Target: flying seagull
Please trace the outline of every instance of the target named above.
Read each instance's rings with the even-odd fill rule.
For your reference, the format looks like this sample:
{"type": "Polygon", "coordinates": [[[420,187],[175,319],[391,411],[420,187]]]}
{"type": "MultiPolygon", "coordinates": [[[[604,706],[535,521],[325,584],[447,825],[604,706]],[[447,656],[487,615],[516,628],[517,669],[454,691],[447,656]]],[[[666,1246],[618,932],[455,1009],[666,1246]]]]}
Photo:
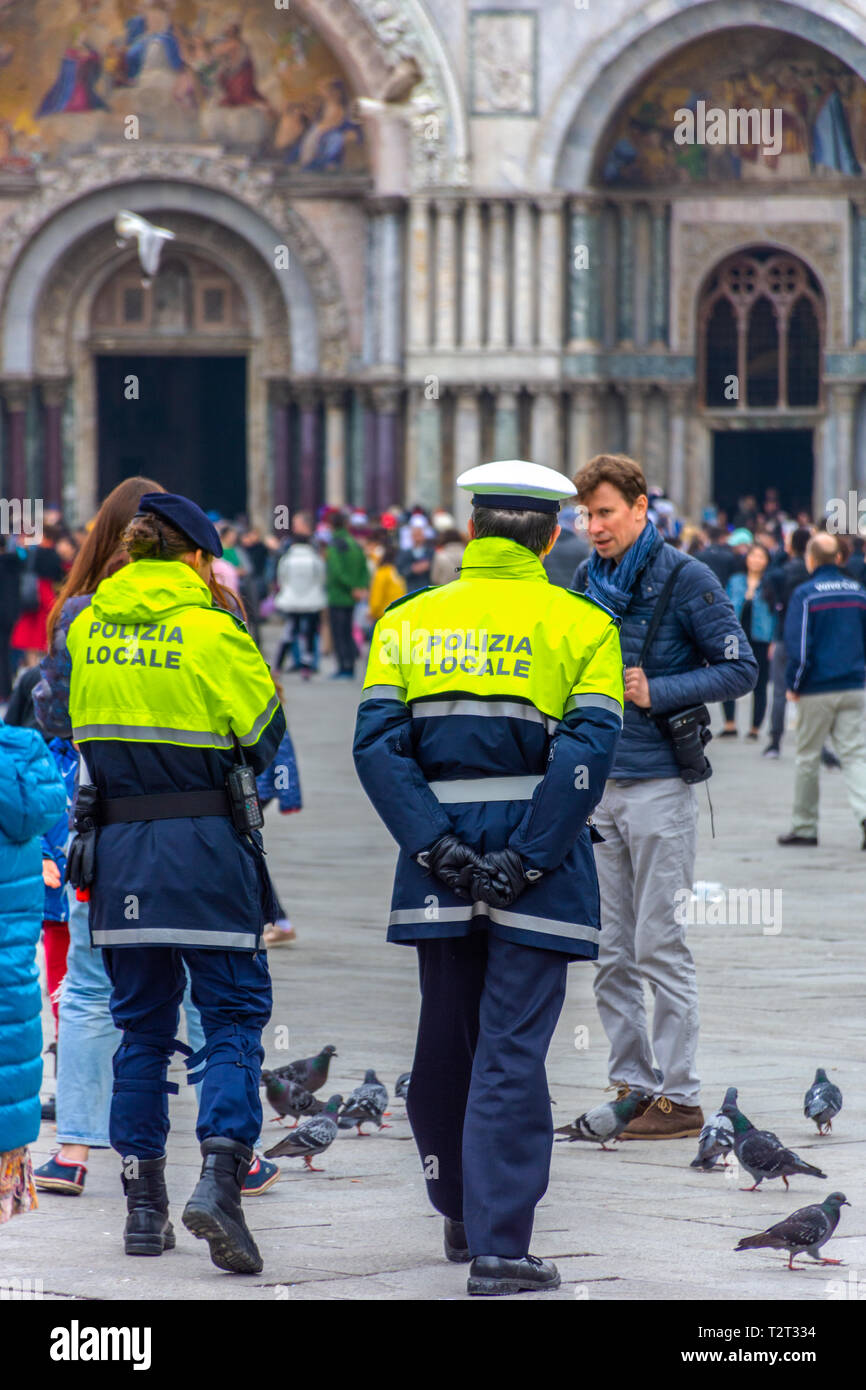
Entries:
{"type": "Polygon", "coordinates": [[[154,225],[138,214],[127,210],[121,210],[116,216],[114,224],[118,246],[125,247],[133,238],[137,242],[139,259],[145,282],[148,285],[157,272],[164,241],[175,239],[175,234],[168,229],[154,225]]]}

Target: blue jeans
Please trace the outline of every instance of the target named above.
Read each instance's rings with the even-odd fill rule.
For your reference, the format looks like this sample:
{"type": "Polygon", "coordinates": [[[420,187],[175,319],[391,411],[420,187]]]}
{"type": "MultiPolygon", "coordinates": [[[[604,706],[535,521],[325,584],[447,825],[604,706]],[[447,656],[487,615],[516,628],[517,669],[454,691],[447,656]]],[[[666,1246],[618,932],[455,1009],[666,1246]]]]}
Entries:
{"type": "Polygon", "coordinates": [[[121,1038],[108,1010],[111,985],[104,968],[101,949],[91,949],[89,930],[89,905],[76,900],[74,891],[67,889],[70,904],[67,967],[60,994],[56,1089],[57,1139],[62,1144],[79,1144],[97,1148],[109,1148],[109,1117],[113,1075],[112,1062],[121,1038]]]}
{"type": "Polygon", "coordinates": [[[111,1146],[122,1155],[150,1159],[163,1155],[169,1128],[168,1094],[178,1088],[167,1082],[168,1063],[174,1051],[179,1012],[189,973],[193,998],[199,1009],[206,1039],[206,1056],[191,1059],[191,1066],[204,1065],[197,1131],[199,1141],[219,1136],[253,1147],[261,1134],[262,1112],[259,1092],[263,1057],[261,1033],[272,1013],[271,985],[266,956],[240,952],[142,946],[102,950],[112,984],[111,1011],[124,1036],[114,1060],[114,1082],[110,1128],[111,1146]]]}
{"type": "MultiPolygon", "coordinates": [[[[58,1141],[62,1144],[78,1144],[96,1148],[109,1148],[109,1124],[113,1078],[113,1061],[121,1036],[112,1019],[109,1006],[111,983],[105,970],[101,949],[91,949],[89,930],[89,905],[78,901],[73,891],[67,888],[70,906],[69,923],[70,939],[66,973],[60,995],[56,1096],[58,1141]]],[[[205,1040],[199,1013],[191,1001],[189,980],[184,1001],[190,1045],[195,1051],[204,1046],[205,1040]]],[[[195,1089],[200,1099],[200,1083],[195,1089]]]]}

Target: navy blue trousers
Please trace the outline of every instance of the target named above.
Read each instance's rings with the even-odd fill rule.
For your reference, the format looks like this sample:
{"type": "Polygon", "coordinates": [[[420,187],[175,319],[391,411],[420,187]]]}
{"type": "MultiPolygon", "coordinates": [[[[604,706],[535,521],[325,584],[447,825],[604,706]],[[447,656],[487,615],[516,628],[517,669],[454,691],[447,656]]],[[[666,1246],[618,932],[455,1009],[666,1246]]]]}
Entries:
{"type": "Polygon", "coordinates": [[[271,982],[265,954],[155,946],[103,948],[103,959],[113,987],[110,1002],[112,1017],[123,1035],[115,1056],[109,1136],[112,1147],[121,1155],[152,1159],[164,1154],[169,1127],[168,1095],[178,1088],[166,1080],[170,1056],[179,1049],[176,1040],[180,1006],[186,984],[183,963],[189,968],[192,999],[200,1011],[206,1042],[205,1050],[189,1059],[191,1080],[196,1066],[203,1062],[202,1086],[196,1134],[200,1142],[209,1137],[227,1137],[252,1148],[261,1131],[260,1075],[264,1054],[260,1036],[270,1017],[272,1006],[271,982]]]}
{"type": "Polygon", "coordinates": [[[484,930],[462,937],[417,942],[422,1002],[407,1107],[434,1208],[451,1219],[464,1221],[471,1254],[517,1258],[529,1253],[535,1208],[548,1186],[553,1130],[544,1059],[565,998],[567,958],[561,953],[505,942],[484,930]]]}

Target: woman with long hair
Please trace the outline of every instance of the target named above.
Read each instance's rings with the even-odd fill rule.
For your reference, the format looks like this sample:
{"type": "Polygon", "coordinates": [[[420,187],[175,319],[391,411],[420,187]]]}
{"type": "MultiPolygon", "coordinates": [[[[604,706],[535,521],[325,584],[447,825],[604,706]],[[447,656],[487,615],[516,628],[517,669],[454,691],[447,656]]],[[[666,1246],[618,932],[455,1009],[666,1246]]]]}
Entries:
{"type": "MultiPolygon", "coordinates": [[[[113,1056],[120,1040],[109,1011],[110,983],[99,951],[91,949],[88,904],[69,892],[69,945],[59,1007],[56,1071],[56,1114],[59,1151],[34,1172],[39,1190],[77,1196],[83,1191],[90,1148],[108,1148],[113,1056]]],[[[48,654],[41,664],[41,680],[33,693],[37,719],[45,738],[72,739],[69,709],[71,666],[66,639],[71,620],[89,605],[100,582],[130,561],[121,539],[144,494],[163,491],[159,482],[138,476],[123,481],[104,498],[47,618],[48,654]]]]}

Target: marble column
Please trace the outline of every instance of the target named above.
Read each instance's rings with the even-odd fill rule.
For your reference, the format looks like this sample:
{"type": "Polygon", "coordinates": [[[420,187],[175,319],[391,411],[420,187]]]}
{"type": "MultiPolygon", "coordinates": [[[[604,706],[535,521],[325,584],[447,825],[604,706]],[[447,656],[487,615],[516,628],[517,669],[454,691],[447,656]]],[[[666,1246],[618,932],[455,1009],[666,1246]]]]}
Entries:
{"type": "Polygon", "coordinates": [[[417,398],[414,416],[414,438],[416,455],[414,463],[414,493],[406,500],[411,504],[416,502],[427,508],[439,506],[441,489],[442,415],[441,402],[437,399],[429,399],[422,392],[417,398]]]}
{"type": "Polygon", "coordinates": [[[399,370],[402,364],[403,262],[403,203],[400,198],[379,198],[375,205],[379,223],[376,295],[376,307],[378,315],[378,365],[399,370]]]}
{"type": "Polygon", "coordinates": [[[515,459],[519,456],[519,440],[520,436],[518,402],[517,392],[511,388],[503,388],[497,392],[495,402],[494,425],[494,455],[497,460],[515,459]]]}
{"type": "Polygon", "coordinates": [[[378,482],[376,469],[378,448],[378,423],[372,390],[366,389],[363,396],[363,488],[362,503],[364,510],[371,514],[376,511],[378,496],[378,482]]]}
{"type": "Polygon", "coordinates": [[[856,195],[852,200],[852,244],[853,248],[852,287],[852,340],[862,349],[866,342],[866,198],[856,195]]]}
{"type": "Polygon", "coordinates": [[[402,501],[402,488],[399,473],[398,446],[402,389],[396,385],[379,385],[372,388],[372,396],[376,414],[375,481],[375,511],[380,512],[389,506],[402,501]]]}
{"type": "Polygon", "coordinates": [[[634,207],[632,203],[624,202],[619,204],[619,228],[617,264],[618,268],[617,289],[617,334],[620,348],[629,348],[633,346],[634,325],[634,207]]]}
{"type": "Polygon", "coordinates": [[[336,386],[327,388],[325,393],[325,501],[327,505],[342,507],[347,503],[346,410],[345,389],[336,386]]]}
{"type": "Polygon", "coordinates": [[[531,403],[530,456],[532,461],[559,471],[562,463],[559,436],[559,403],[558,396],[545,387],[530,387],[531,403]]]}
{"type": "Polygon", "coordinates": [[[31,387],[28,382],[4,382],[0,386],[3,402],[4,415],[3,441],[4,449],[2,493],[7,499],[23,501],[28,494],[26,448],[26,419],[31,387]]]}
{"type": "Polygon", "coordinates": [[[507,207],[502,201],[489,204],[487,306],[487,347],[502,348],[508,345],[509,296],[510,282],[507,260],[507,207]]]}
{"type": "Polygon", "coordinates": [[[601,331],[602,259],[599,241],[599,210],[591,199],[576,196],[569,204],[569,342],[569,351],[580,351],[597,346],[601,331]]]}
{"type": "Polygon", "coordinates": [[[533,290],[538,283],[533,256],[533,209],[525,199],[515,203],[514,220],[514,258],[512,279],[514,314],[514,347],[525,348],[532,346],[534,329],[533,318],[533,290]]]}
{"type": "MultiPolygon", "coordinates": [[[[454,468],[455,478],[468,469],[484,462],[481,455],[481,430],[480,391],[476,385],[458,388],[454,418],[454,468]]],[[[464,531],[471,512],[471,499],[469,494],[455,484],[452,503],[452,511],[459,528],[464,531]]]]}
{"type": "Polygon", "coordinates": [[[667,389],[669,420],[669,453],[670,457],[668,491],[668,495],[681,510],[685,510],[687,499],[687,477],[688,443],[687,415],[691,393],[691,387],[677,384],[667,389]]]}
{"type": "Polygon", "coordinates": [[[651,266],[650,305],[650,326],[651,350],[657,351],[666,348],[668,341],[669,263],[669,237],[668,204],[654,201],[650,206],[651,228],[650,262],[651,266]]]}
{"type": "Polygon", "coordinates": [[[293,502],[291,482],[290,387],[288,382],[274,381],[271,386],[272,437],[273,459],[273,504],[275,508],[283,506],[291,510],[293,502]]]}
{"type": "Polygon", "coordinates": [[[644,459],[645,425],[645,409],[650,387],[643,383],[630,383],[624,388],[626,417],[626,446],[628,455],[643,465],[644,459]]]}
{"type": "Polygon", "coordinates": [[[456,343],[457,321],[457,227],[456,219],[457,206],[453,199],[439,198],[435,202],[437,216],[436,225],[435,344],[437,348],[453,349],[456,343]]]}
{"type": "Polygon", "coordinates": [[[566,471],[571,478],[595,453],[597,394],[597,388],[591,385],[581,384],[572,389],[569,400],[569,455],[566,471]]]}
{"type": "Polygon", "coordinates": [[[540,348],[561,349],[563,330],[563,205],[561,197],[550,197],[537,199],[540,216],[538,243],[539,265],[538,275],[539,293],[539,326],[538,339],[540,348]]]}
{"type": "Polygon", "coordinates": [[[381,220],[373,208],[367,208],[367,215],[364,266],[363,320],[362,327],[362,362],[368,368],[377,362],[379,354],[380,309],[378,280],[381,255],[381,220]]]}
{"type": "Polygon", "coordinates": [[[861,382],[833,383],[829,390],[830,408],[834,423],[834,443],[832,472],[826,468],[824,482],[828,490],[822,504],[821,515],[831,497],[847,499],[849,490],[855,487],[854,450],[854,427],[857,404],[862,388],[861,382]]]}
{"type": "Polygon", "coordinates": [[[462,298],[461,303],[461,346],[470,349],[478,349],[481,343],[482,283],[482,254],[481,243],[482,233],[480,203],[471,197],[464,204],[462,235],[461,281],[462,298]]]}
{"type": "Polygon", "coordinates": [[[42,382],[40,390],[42,403],[43,455],[41,490],[46,505],[55,505],[62,508],[63,500],[64,459],[63,454],[63,416],[68,390],[68,382],[63,379],[42,382]]]}
{"type": "Polygon", "coordinates": [[[298,489],[300,506],[303,510],[314,513],[322,501],[319,412],[319,393],[314,387],[300,389],[296,395],[299,411],[299,472],[298,489]]]}
{"type": "Polygon", "coordinates": [[[407,302],[408,326],[408,341],[411,349],[421,349],[430,344],[430,224],[428,200],[422,197],[413,197],[409,205],[408,289],[407,302]]]}

